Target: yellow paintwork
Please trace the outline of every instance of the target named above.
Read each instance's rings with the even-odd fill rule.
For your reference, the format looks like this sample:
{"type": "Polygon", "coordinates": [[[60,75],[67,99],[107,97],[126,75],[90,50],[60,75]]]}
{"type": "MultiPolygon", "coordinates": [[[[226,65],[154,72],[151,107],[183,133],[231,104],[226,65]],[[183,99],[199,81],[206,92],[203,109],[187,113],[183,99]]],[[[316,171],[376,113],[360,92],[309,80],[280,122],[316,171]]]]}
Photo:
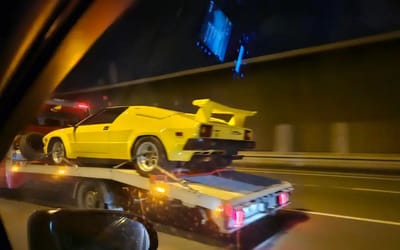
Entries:
{"type": "Polygon", "coordinates": [[[250,111],[239,109],[234,108],[214,102],[209,99],[197,99],[192,102],[193,105],[200,107],[196,114],[196,120],[203,122],[208,122],[212,114],[223,114],[232,115],[232,117],[228,123],[230,126],[237,127],[243,127],[246,117],[253,116],[258,112],[254,111],[250,111]]]}
{"type": "Polygon", "coordinates": [[[196,100],[192,103],[200,107],[196,114],[190,114],[156,107],[146,106],[130,106],[123,112],[111,123],[84,125],[56,130],[48,134],[43,138],[44,146],[44,152],[48,154],[48,144],[52,138],[60,138],[64,144],[66,152],[68,158],[73,159],[80,157],[91,158],[132,160],[131,151],[134,144],[137,139],[142,136],[153,136],[158,138],[164,146],[168,160],[173,161],[189,161],[195,152],[204,152],[201,150],[182,150],[189,138],[199,138],[199,128],[201,124],[211,124],[213,127],[212,138],[235,140],[243,140],[243,134],[244,128],[238,124],[242,125],[246,117],[254,115],[257,112],[237,109],[228,107],[212,101],[208,99],[196,100]],[[220,114],[228,114],[232,115],[231,121],[227,122],[210,116],[215,113],[220,114]],[[177,131],[183,134],[181,136],[176,136],[177,131]],[[102,129],[108,125],[108,130],[102,129]],[[234,133],[241,130],[241,133],[234,133]]]}

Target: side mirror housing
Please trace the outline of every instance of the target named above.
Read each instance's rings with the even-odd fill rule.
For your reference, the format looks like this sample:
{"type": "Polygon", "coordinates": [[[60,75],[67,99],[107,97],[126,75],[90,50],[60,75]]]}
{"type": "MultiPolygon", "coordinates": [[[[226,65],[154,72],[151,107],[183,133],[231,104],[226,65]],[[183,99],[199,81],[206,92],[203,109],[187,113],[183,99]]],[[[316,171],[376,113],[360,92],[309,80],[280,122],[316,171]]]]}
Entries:
{"type": "Polygon", "coordinates": [[[30,250],[63,249],[144,249],[158,249],[158,238],[157,233],[150,222],[139,216],[129,213],[119,211],[92,209],[94,210],[72,209],[55,209],[53,210],[40,210],[31,215],[28,222],[28,242],[30,250]]]}

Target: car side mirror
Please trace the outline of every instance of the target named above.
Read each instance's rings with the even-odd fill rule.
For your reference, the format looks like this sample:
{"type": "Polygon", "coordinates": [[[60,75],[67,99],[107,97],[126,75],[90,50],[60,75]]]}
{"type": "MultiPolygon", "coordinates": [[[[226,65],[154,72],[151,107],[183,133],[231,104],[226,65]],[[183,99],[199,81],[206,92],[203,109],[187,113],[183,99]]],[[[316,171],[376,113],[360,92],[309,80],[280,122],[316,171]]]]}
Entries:
{"type": "Polygon", "coordinates": [[[93,209],[56,209],[54,210],[40,210],[31,215],[28,222],[28,242],[30,250],[63,249],[102,249],[106,250],[111,249],[158,249],[158,238],[157,233],[150,222],[139,216],[125,212],[117,211],[93,209]]]}

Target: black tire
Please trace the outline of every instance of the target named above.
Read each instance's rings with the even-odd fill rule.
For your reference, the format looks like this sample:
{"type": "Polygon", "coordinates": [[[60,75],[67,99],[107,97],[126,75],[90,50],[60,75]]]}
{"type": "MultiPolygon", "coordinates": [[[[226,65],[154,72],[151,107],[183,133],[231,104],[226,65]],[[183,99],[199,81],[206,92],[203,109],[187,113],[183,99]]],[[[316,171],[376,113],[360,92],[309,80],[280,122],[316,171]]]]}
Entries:
{"type": "Polygon", "coordinates": [[[164,168],[169,167],[169,162],[168,162],[164,148],[160,141],[156,138],[151,136],[146,136],[138,139],[135,144],[132,151],[132,158],[136,169],[139,174],[146,177],[150,174],[157,174],[158,172],[155,166],[159,166],[164,168]]]}
{"type": "Polygon", "coordinates": [[[218,169],[222,169],[232,164],[232,157],[227,155],[215,155],[210,157],[212,158],[207,160],[203,159],[208,156],[196,155],[194,156],[193,156],[191,160],[183,165],[192,173],[201,173],[210,172],[218,169]]]}
{"type": "Polygon", "coordinates": [[[64,158],[66,158],[66,153],[65,148],[63,142],[59,139],[52,139],[49,144],[47,151],[49,160],[54,164],[56,165],[60,165],[64,163],[64,158]]]}
{"type": "Polygon", "coordinates": [[[102,186],[95,182],[85,181],[80,184],[77,193],[76,199],[78,208],[89,209],[103,209],[105,208],[104,201],[105,190],[103,190],[102,186]]]}
{"type": "Polygon", "coordinates": [[[218,156],[214,159],[213,164],[213,166],[217,169],[219,169],[224,168],[232,164],[232,157],[228,156],[218,156]]]}
{"type": "Polygon", "coordinates": [[[43,146],[44,146],[42,141],[43,135],[40,133],[34,132],[30,132],[32,133],[28,133],[21,136],[19,142],[19,148],[20,150],[22,155],[28,160],[39,160],[43,158],[43,146]]]}

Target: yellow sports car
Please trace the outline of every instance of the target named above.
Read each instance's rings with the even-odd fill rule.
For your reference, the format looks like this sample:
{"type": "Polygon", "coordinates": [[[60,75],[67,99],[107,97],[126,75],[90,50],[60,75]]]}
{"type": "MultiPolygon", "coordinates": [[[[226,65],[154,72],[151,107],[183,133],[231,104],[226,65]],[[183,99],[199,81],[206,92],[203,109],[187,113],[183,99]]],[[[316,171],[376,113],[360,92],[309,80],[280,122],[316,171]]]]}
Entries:
{"type": "Polygon", "coordinates": [[[254,149],[255,143],[252,139],[252,130],[243,127],[246,118],[255,114],[257,112],[232,108],[212,101],[208,99],[193,100],[193,105],[200,107],[196,114],[185,113],[151,106],[119,106],[106,108],[82,120],[72,127],[60,129],[49,133],[43,138],[44,146],[44,152],[54,164],[62,164],[65,158],[72,159],[89,160],[93,162],[121,163],[126,162],[134,164],[138,172],[145,176],[155,171],[157,165],[165,168],[178,167],[187,167],[191,169],[200,169],[202,165],[213,168],[228,166],[232,160],[242,158],[236,153],[240,150],[254,149]],[[229,118],[221,120],[221,115],[229,118]]]}

